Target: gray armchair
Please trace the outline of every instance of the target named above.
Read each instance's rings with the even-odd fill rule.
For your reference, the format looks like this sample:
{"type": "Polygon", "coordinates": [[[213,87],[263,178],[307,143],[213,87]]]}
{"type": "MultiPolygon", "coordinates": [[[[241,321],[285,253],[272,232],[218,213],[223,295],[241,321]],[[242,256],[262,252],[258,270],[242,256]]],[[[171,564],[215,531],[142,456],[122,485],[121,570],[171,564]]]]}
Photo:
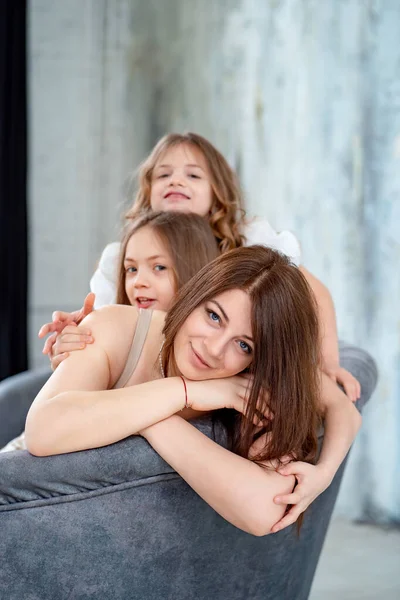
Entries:
{"type": "MultiPolygon", "coordinates": [[[[98,449],[38,459],[25,451],[0,454],[0,598],[6,600],[166,600],[226,600],[305,600],[308,596],[345,465],[337,473],[332,484],[312,505],[307,512],[299,537],[293,527],[265,537],[254,537],[235,528],[214,512],[154,451],[143,438],[134,436],[112,445],[98,449]]],[[[32,399],[32,385],[24,392],[19,384],[19,398],[4,393],[4,381],[0,386],[0,444],[21,433],[26,414],[32,399]]],[[[349,345],[341,348],[341,363],[361,381],[362,389],[361,408],[372,394],[377,378],[375,362],[364,352],[349,345]]],[[[213,429],[208,418],[195,423],[206,435],[213,436],[213,429]]],[[[216,440],[224,444],[223,434],[216,440]]]]}

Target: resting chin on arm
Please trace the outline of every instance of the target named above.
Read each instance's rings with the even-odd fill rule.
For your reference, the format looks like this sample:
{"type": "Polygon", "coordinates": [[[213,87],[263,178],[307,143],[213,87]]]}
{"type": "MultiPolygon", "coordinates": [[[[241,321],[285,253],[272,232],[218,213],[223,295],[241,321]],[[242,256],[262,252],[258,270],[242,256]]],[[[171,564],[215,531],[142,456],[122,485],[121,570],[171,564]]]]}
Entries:
{"type": "Polygon", "coordinates": [[[295,481],[294,477],[284,477],[272,470],[264,469],[256,464],[233,453],[217,444],[179,416],[175,415],[142,431],[141,434],[163,458],[215,511],[232,524],[248,533],[258,536],[263,536],[271,533],[271,527],[283,516],[286,507],[274,504],[273,499],[276,494],[292,492],[295,481]]]}

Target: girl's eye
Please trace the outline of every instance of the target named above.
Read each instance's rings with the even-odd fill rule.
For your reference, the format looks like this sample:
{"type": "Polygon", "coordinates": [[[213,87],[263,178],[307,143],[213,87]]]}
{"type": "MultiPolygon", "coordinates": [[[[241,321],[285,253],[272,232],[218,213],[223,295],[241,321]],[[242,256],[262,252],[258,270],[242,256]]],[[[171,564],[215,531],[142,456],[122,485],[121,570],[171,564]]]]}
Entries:
{"type": "Polygon", "coordinates": [[[221,319],[220,318],[218,314],[214,311],[210,309],[206,309],[207,314],[208,314],[210,319],[214,322],[219,323],[221,319]]]}
{"type": "Polygon", "coordinates": [[[167,269],[167,267],[163,265],[155,265],[154,270],[158,271],[162,271],[167,269]]]}
{"type": "Polygon", "coordinates": [[[134,273],[138,270],[134,267],[130,267],[126,268],[126,273],[134,273]]]}
{"type": "Polygon", "coordinates": [[[252,348],[246,343],[242,340],[241,341],[240,339],[239,344],[240,349],[244,351],[245,353],[250,354],[252,353],[252,348]]]}
{"type": "Polygon", "coordinates": [[[200,179],[200,176],[196,174],[192,173],[188,175],[190,176],[189,177],[196,179],[200,179]]]}
{"type": "Polygon", "coordinates": [[[161,173],[157,175],[156,178],[159,179],[168,177],[168,174],[166,173],[161,173]]]}

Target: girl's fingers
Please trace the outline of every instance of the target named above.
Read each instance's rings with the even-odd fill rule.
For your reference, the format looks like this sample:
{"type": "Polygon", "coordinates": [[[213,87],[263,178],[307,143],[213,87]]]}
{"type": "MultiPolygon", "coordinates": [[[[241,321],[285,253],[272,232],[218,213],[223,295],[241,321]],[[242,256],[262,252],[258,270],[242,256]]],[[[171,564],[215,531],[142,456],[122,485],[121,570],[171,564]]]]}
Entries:
{"type": "Polygon", "coordinates": [[[42,352],[44,354],[50,354],[55,343],[57,338],[57,332],[55,332],[47,338],[44,345],[42,352]]]}
{"type": "Polygon", "coordinates": [[[51,364],[53,371],[59,366],[59,364],[69,356],[69,353],[64,353],[54,356],[51,360],[51,364]]]}
{"type": "Polygon", "coordinates": [[[53,323],[48,323],[43,325],[40,329],[38,333],[38,337],[41,338],[45,337],[48,334],[54,332],[60,332],[64,329],[65,325],[65,322],[51,322],[53,323]]]}
{"type": "Polygon", "coordinates": [[[72,333],[64,334],[58,336],[58,345],[61,345],[67,343],[76,343],[80,344],[85,343],[90,343],[94,340],[93,339],[90,335],[83,334],[78,331],[76,333],[72,333]]]}
{"type": "Polygon", "coordinates": [[[79,312],[76,321],[78,324],[81,321],[94,310],[95,294],[92,292],[86,296],[82,309],[79,312]]]}
{"type": "Polygon", "coordinates": [[[54,356],[67,352],[72,352],[84,349],[89,342],[74,340],[76,341],[58,343],[58,342],[54,345],[53,352],[54,356]]]}
{"type": "Polygon", "coordinates": [[[61,322],[65,322],[72,321],[73,319],[73,313],[70,313],[62,311],[56,311],[52,313],[52,321],[55,322],[59,321],[61,322]]]}

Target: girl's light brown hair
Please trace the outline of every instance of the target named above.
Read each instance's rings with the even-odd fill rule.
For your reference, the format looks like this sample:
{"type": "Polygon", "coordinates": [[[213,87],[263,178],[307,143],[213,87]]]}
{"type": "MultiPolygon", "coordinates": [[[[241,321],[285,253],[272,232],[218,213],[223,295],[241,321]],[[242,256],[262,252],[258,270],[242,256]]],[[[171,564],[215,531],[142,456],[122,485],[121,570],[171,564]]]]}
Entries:
{"type": "Polygon", "coordinates": [[[170,256],[173,264],[176,292],[201,269],[219,255],[218,245],[206,218],[197,215],[174,212],[157,212],[147,211],[128,224],[123,235],[119,259],[116,304],[130,304],[125,288],[125,271],[124,260],[128,243],[132,235],[144,227],[149,227],[158,235],[170,256]]]}
{"type": "Polygon", "coordinates": [[[127,219],[135,218],[141,211],[150,209],[151,184],[154,168],[166,151],[181,144],[191,146],[201,152],[207,164],[213,195],[213,200],[209,218],[211,228],[222,252],[238,247],[243,246],[243,236],[241,231],[244,224],[244,213],[240,187],[236,175],[223,156],[210,142],[200,135],[193,133],[180,134],[172,133],[161,138],[148,157],[141,165],[138,172],[138,182],[139,188],[133,205],[126,215],[127,219]]]}
{"type": "Polygon", "coordinates": [[[252,307],[251,318],[254,343],[253,356],[249,371],[253,378],[245,416],[229,411],[223,411],[223,421],[229,426],[233,451],[248,459],[251,445],[257,437],[253,423],[254,416],[264,412],[268,405],[274,416],[266,427],[268,442],[252,460],[266,461],[290,455],[304,461],[314,461],[317,449],[317,427],[319,423],[318,334],[318,322],[315,300],[305,278],[286,256],[264,246],[251,246],[233,250],[221,256],[199,272],[190,282],[181,289],[173,306],[167,315],[164,328],[165,342],[162,359],[165,372],[174,365],[173,345],[176,334],[188,317],[196,308],[222,293],[234,289],[243,290],[249,295],[252,307]]]}

